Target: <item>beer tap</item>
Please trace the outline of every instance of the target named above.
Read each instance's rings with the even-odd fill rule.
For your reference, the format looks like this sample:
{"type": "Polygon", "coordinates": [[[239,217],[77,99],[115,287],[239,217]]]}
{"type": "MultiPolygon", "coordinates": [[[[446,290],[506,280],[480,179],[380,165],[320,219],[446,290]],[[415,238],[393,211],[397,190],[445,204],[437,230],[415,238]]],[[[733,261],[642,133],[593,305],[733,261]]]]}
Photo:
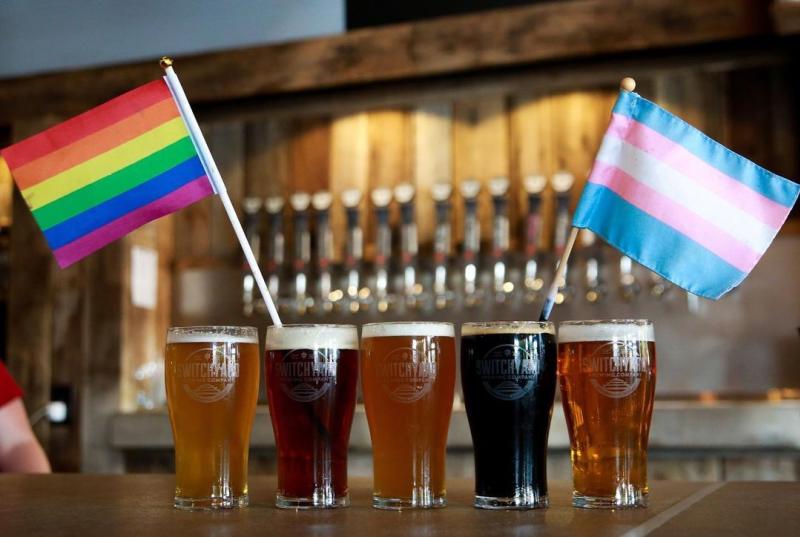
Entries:
{"type": "Polygon", "coordinates": [[[660,300],[665,298],[673,288],[673,284],[656,273],[651,271],[650,274],[650,295],[660,300]]]}
{"type": "Polygon", "coordinates": [[[451,251],[451,236],[452,232],[450,218],[450,198],[453,186],[449,183],[441,182],[432,185],[431,193],[435,203],[436,219],[434,242],[434,280],[433,287],[435,309],[445,309],[452,299],[452,293],[448,288],[448,268],[451,251]]]}
{"type": "MultiPolygon", "coordinates": [[[[574,182],[574,176],[565,170],[554,174],[552,178],[552,186],[556,196],[556,207],[554,231],[553,248],[556,259],[560,259],[566,246],[567,239],[571,226],[571,217],[569,208],[570,200],[570,192],[574,182]]],[[[569,301],[572,295],[572,288],[568,284],[568,265],[565,269],[563,281],[559,282],[560,289],[556,298],[556,303],[561,303],[569,301]]]]}
{"type": "Polygon", "coordinates": [[[464,280],[464,293],[465,303],[469,306],[475,305],[480,301],[477,287],[478,267],[480,251],[480,224],[477,213],[478,205],[478,197],[480,190],[480,183],[475,180],[466,180],[459,185],[464,204],[463,274],[464,280]]]}
{"type": "Polygon", "coordinates": [[[284,199],[278,196],[268,197],[265,201],[265,207],[267,214],[269,228],[268,229],[267,258],[266,265],[268,290],[273,298],[278,302],[278,306],[281,306],[279,298],[280,294],[281,273],[284,265],[285,257],[285,237],[283,227],[283,215],[284,199]]]}
{"type": "Polygon", "coordinates": [[[295,281],[295,308],[298,313],[302,314],[306,312],[309,306],[313,304],[313,299],[308,294],[308,270],[311,258],[311,243],[308,214],[311,198],[309,194],[304,192],[297,192],[290,197],[290,203],[294,211],[294,259],[295,281]]]}
{"type": "Polygon", "coordinates": [[[403,292],[406,306],[412,309],[416,308],[419,303],[418,298],[422,291],[422,285],[417,281],[418,236],[416,223],[414,202],[415,188],[411,183],[400,183],[394,189],[394,196],[400,206],[401,218],[401,261],[403,269],[403,292]]]}
{"type": "Polygon", "coordinates": [[[361,288],[361,272],[363,256],[363,231],[360,225],[360,211],[359,206],[362,196],[361,190],[356,189],[347,189],[342,192],[341,199],[346,211],[347,227],[345,264],[346,278],[345,293],[349,311],[354,314],[359,311],[362,305],[360,296],[361,288]]]}
{"type": "MultiPolygon", "coordinates": [[[[243,204],[243,208],[244,216],[243,227],[245,234],[253,252],[257,262],[260,260],[260,245],[261,237],[260,235],[262,199],[255,197],[245,197],[243,204]]],[[[245,263],[243,270],[243,311],[244,315],[249,316],[253,315],[255,304],[254,289],[255,281],[251,272],[245,263]]]]}
{"type": "Polygon", "coordinates": [[[619,288],[621,297],[626,301],[630,302],[636,299],[640,291],[640,286],[636,277],[633,273],[633,262],[631,258],[625,255],[621,255],[619,263],[619,288]]]}
{"type": "Polygon", "coordinates": [[[602,265],[602,255],[598,247],[596,234],[587,229],[582,229],[580,235],[580,242],[585,259],[585,271],[584,275],[586,288],[585,297],[589,303],[596,303],[602,300],[606,293],[606,287],[602,281],[601,275],[602,265]]]}
{"type": "Polygon", "coordinates": [[[513,283],[506,281],[507,266],[506,257],[509,247],[510,238],[509,220],[507,212],[507,194],[510,182],[504,177],[496,177],[489,182],[489,190],[492,198],[494,214],[493,218],[492,241],[493,275],[493,288],[495,296],[495,301],[501,303],[505,302],[507,294],[513,291],[513,283]]]}
{"type": "Polygon", "coordinates": [[[379,313],[389,311],[392,302],[389,292],[389,265],[391,257],[392,238],[389,220],[389,206],[392,200],[392,191],[388,188],[381,187],[373,190],[371,194],[371,198],[374,206],[377,225],[376,230],[375,246],[376,250],[375,255],[375,299],[379,313]]]}
{"type": "Polygon", "coordinates": [[[330,209],[333,198],[329,191],[318,191],[312,197],[311,202],[316,214],[316,236],[319,304],[323,312],[331,312],[334,308],[334,299],[338,297],[333,294],[332,283],[331,264],[333,256],[333,238],[330,223],[330,209]]]}
{"type": "Polygon", "coordinates": [[[541,245],[543,228],[542,224],[541,207],[542,194],[547,182],[546,177],[542,175],[532,175],[524,178],[523,185],[528,197],[528,211],[525,228],[526,234],[525,254],[526,260],[524,276],[525,294],[525,302],[530,303],[537,301],[539,292],[543,288],[544,281],[539,272],[539,249],[541,245]]]}

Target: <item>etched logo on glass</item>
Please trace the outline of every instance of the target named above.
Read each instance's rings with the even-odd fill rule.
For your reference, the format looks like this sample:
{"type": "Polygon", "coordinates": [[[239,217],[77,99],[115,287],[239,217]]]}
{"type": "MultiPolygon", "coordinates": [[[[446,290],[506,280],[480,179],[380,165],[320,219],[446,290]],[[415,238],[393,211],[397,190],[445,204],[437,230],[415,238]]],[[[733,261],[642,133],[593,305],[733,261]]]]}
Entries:
{"type": "Polygon", "coordinates": [[[185,393],[193,400],[200,403],[213,403],[229,397],[233,390],[235,382],[239,375],[239,367],[238,356],[227,353],[222,349],[209,347],[196,350],[189,355],[185,362],[174,365],[175,376],[183,381],[182,386],[185,393]]]}
{"type": "Polygon", "coordinates": [[[475,370],[477,375],[482,381],[483,386],[489,394],[498,399],[506,401],[518,400],[528,394],[534,387],[539,371],[538,361],[532,358],[528,351],[519,346],[512,344],[502,344],[493,348],[480,359],[475,361],[475,370]]]}
{"type": "Polygon", "coordinates": [[[301,349],[296,349],[287,352],[281,361],[274,364],[273,368],[274,374],[278,376],[281,389],[289,398],[297,402],[306,403],[316,401],[325,395],[335,385],[337,362],[319,350],[301,349]]]}
{"type": "Polygon", "coordinates": [[[584,358],[583,369],[589,372],[591,386],[599,393],[609,398],[618,399],[629,396],[635,392],[641,382],[641,375],[644,368],[643,360],[639,348],[639,343],[634,341],[614,341],[601,346],[591,355],[584,358]]]}
{"type": "Polygon", "coordinates": [[[383,390],[394,400],[401,403],[411,403],[421,399],[430,392],[437,375],[437,363],[427,360],[426,354],[411,348],[399,348],[391,352],[383,363],[378,364],[376,369],[377,375],[383,390]]]}

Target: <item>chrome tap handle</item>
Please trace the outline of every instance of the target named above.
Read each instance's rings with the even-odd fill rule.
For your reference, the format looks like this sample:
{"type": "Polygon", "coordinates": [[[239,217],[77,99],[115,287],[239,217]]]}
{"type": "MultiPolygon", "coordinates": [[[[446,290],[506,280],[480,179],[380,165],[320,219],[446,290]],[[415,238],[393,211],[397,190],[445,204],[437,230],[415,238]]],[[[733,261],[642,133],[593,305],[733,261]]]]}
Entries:
{"type": "Polygon", "coordinates": [[[323,311],[328,312],[332,311],[334,306],[331,266],[333,255],[333,237],[330,225],[330,209],[333,199],[332,194],[327,191],[318,191],[312,197],[311,202],[316,214],[316,233],[318,286],[319,303],[323,311]]]}
{"type": "Polygon", "coordinates": [[[391,256],[391,229],[389,221],[389,206],[392,200],[392,191],[388,188],[377,188],[372,191],[371,196],[375,211],[377,223],[375,245],[376,249],[375,260],[375,298],[378,311],[383,312],[387,311],[391,305],[389,293],[389,263],[391,256]]]}
{"type": "Polygon", "coordinates": [[[452,184],[444,182],[433,184],[431,193],[435,203],[436,217],[436,223],[434,241],[434,281],[433,285],[434,305],[437,309],[443,309],[447,307],[452,297],[452,293],[448,288],[448,267],[452,244],[452,230],[450,218],[451,207],[450,198],[452,191],[452,184]]]}
{"type": "Polygon", "coordinates": [[[621,255],[619,263],[619,289],[621,297],[626,301],[634,301],[640,292],[640,285],[636,277],[633,272],[633,260],[629,257],[625,255],[621,255]]]}
{"type": "MultiPolygon", "coordinates": [[[[570,173],[566,171],[561,171],[554,174],[551,181],[552,187],[556,195],[556,211],[554,228],[553,247],[553,251],[556,258],[560,259],[564,251],[571,226],[571,216],[569,208],[570,200],[570,192],[574,182],[574,176],[570,173]]],[[[571,299],[573,292],[572,288],[568,284],[568,274],[566,271],[563,280],[560,284],[561,289],[557,296],[557,303],[563,302],[567,302],[571,299]]]]}
{"type": "Polygon", "coordinates": [[[586,300],[591,303],[596,303],[602,300],[606,293],[606,287],[603,282],[601,277],[602,265],[602,256],[597,246],[596,235],[588,229],[582,229],[579,236],[582,250],[585,254],[585,271],[584,275],[586,290],[584,295],[586,300]]]}
{"type": "Polygon", "coordinates": [[[523,185],[528,197],[528,212],[525,223],[525,268],[524,272],[525,302],[530,303],[535,302],[544,284],[544,280],[539,273],[539,252],[542,242],[543,231],[541,209],[542,193],[547,183],[546,177],[542,175],[531,175],[524,178],[523,185]]]}
{"type": "Polygon", "coordinates": [[[346,212],[347,225],[346,248],[344,265],[346,271],[345,294],[347,299],[348,309],[351,313],[356,313],[361,309],[363,302],[359,295],[361,288],[361,271],[363,256],[363,231],[360,224],[360,204],[362,197],[361,191],[357,189],[345,189],[340,196],[346,212]]]}
{"type": "Polygon", "coordinates": [[[479,298],[477,284],[478,268],[480,252],[480,224],[477,213],[478,203],[478,196],[480,192],[480,183],[475,180],[466,180],[459,185],[464,205],[464,237],[463,241],[464,289],[464,298],[467,305],[473,305],[479,302],[479,298]]]}
{"type": "Polygon", "coordinates": [[[508,201],[507,196],[509,185],[508,179],[504,177],[497,177],[490,181],[489,186],[494,212],[493,218],[492,241],[493,275],[493,287],[495,294],[495,301],[504,302],[506,298],[506,276],[507,270],[506,255],[509,248],[510,238],[509,220],[507,212],[508,201]]]}
{"type": "MultiPolygon", "coordinates": [[[[258,261],[260,257],[261,233],[261,210],[263,206],[263,202],[260,198],[252,197],[246,197],[243,203],[243,229],[256,259],[258,261]]],[[[242,287],[243,295],[243,311],[244,315],[249,316],[253,314],[255,305],[255,300],[254,291],[255,283],[254,278],[246,263],[244,262],[242,287]]]]}
{"type": "Polygon", "coordinates": [[[295,273],[295,308],[298,313],[305,313],[314,300],[308,295],[308,270],[311,257],[311,242],[308,219],[308,211],[311,199],[310,194],[303,192],[297,192],[290,197],[290,203],[294,211],[294,257],[293,261],[295,273]]]}
{"type": "Polygon", "coordinates": [[[267,273],[267,283],[268,289],[273,299],[277,301],[280,309],[281,272],[285,261],[285,238],[283,226],[283,216],[284,199],[278,196],[266,198],[264,205],[267,213],[268,225],[267,259],[265,266],[267,273]]]}
{"type": "Polygon", "coordinates": [[[403,268],[403,291],[405,300],[408,307],[413,308],[417,307],[419,303],[418,298],[422,291],[417,276],[418,237],[415,216],[415,208],[414,203],[415,187],[409,183],[401,183],[394,188],[394,197],[400,205],[401,215],[401,261],[403,268]]]}

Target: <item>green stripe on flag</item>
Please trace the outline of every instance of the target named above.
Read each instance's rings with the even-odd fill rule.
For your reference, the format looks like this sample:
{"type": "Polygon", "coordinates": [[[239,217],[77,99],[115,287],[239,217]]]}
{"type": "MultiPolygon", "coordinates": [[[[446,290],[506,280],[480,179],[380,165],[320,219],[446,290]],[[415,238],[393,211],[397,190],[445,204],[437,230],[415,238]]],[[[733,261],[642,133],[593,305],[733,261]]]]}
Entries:
{"type": "Polygon", "coordinates": [[[44,231],[68,219],[152,179],[158,175],[195,156],[196,152],[190,137],[186,136],[156,152],[97,181],[85,186],[33,211],[34,218],[44,231]]]}

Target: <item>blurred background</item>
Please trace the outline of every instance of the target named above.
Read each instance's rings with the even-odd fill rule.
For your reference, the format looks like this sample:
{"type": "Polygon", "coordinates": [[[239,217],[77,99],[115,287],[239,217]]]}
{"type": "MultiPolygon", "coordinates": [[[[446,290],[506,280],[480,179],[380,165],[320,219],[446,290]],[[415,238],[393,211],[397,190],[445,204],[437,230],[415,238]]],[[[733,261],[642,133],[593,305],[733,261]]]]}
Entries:
{"type": "MultiPolygon", "coordinates": [[[[286,322],[356,323],[404,319],[463,321],[535,318],[567,234],[571,214],[602,137],[623,76],[634,76],[638,91],[736,151],[786,178],[800,178],[800,64],[794,51],[800,42],[800,1],[708,0],[701,2],[589,0],[538,2],[491,0],[409,2],[238,0],[222,3],[209,0],[161,2],[6,0],[0,8],[0,145],[19,140],[161,75],[156,59],[170,53],[286,322]]],[[[0,356],[20,383],[38,435],[57,472],[171,472],[172,438],[164,405],[163,348],[167,326],[198,324],[248,324],[265,331],[267,317],[220,203],[212,198],[144,227],[75,266],[59,271],[19,192],[7,181],[0,188],[0,356]]],[[[653,479],[796,479],[800,476],[800,213],[795,212],[746,283],[716,304],[684,293],[586,233],[581,233],[553,320],[647,316],[655,321],[659,369],[650,454],[653,479]]],[[[449,475],[472,476],[471,441],[459,393],[450,427],[449,475]]],[[[274,471],[274,442],[264,396],[254,424],[251,471],[274,471]]],[[[550,438],[550,478],[569,479],[568,437],[558,400],[550,438]]],[[[358,409],[352,437],[351,472],[370,475],[370,442],[362,407],[358,409]]]]}

